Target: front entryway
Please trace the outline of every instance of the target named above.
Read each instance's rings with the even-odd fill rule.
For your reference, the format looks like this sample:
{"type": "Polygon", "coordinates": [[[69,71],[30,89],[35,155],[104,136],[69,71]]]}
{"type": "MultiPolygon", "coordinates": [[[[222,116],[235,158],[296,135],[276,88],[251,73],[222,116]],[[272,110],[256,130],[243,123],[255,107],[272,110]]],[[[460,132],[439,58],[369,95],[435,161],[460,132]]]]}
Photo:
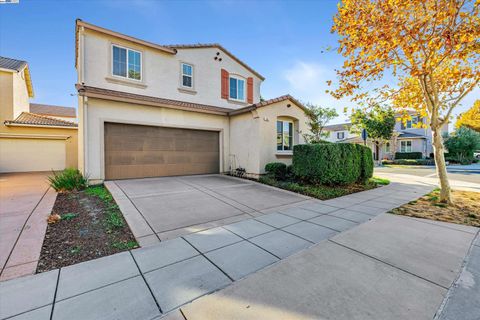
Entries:
{"type": "Polygon", "coordinates": [[[105,179],[117,179],[174,176],[219,173],[220,167],[220,157],[219,132],[213,131],[186,129],[114,123],[105,123],[105,179]]]}

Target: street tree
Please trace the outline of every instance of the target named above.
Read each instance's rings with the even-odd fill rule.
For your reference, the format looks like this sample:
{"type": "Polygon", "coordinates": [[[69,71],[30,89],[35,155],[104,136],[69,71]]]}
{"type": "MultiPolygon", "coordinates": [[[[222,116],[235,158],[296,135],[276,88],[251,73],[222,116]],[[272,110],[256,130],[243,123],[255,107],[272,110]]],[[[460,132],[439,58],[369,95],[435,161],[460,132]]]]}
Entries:
{"type": "Polygon", "coordinates": [[[456,124],[455,123],[456,128],[460,128],[461,126],[465,126],[469,128],[478,132],[480,132],[480,100],[476,100],[471,108],[467,111],[461,114],[458,118],[456,124]]]}
{"type": "Polygon", "coordinates": [[[306,112],[308,119],[307,125],[308,125],[310,133],[304,133],[303,136],[307,143],[318,143],[322,142],[326,138],[327,138],[329,133],[324,131],[325,126],[333,119],[339,115],[334,108],[323,107],[310,103],[306,103],[307,110],[306,112]]]}
{"type": "Polygon", "coordinates": [[[366,106],[387,101],[397,109],[403,110],[406,118],[410,109],[415,110],[421,117],[425,117],[431,129],[436,168],[440,183],[440,202],[451,203],[451,194],[446,168],[441,128],[449,123],[452,112],[473,89],[479,86],[480,74],[480,1],[474,0],[342,0],[335,17],[332,31],[339,36],[339,45],[338,52],[344,56],[343,66],[337,72],[339,86],[330,91],[336,99],[348,96],[360,106],[366,106]],[[383,84],[392,80],[397,84],[393,86],[383,84]]]}

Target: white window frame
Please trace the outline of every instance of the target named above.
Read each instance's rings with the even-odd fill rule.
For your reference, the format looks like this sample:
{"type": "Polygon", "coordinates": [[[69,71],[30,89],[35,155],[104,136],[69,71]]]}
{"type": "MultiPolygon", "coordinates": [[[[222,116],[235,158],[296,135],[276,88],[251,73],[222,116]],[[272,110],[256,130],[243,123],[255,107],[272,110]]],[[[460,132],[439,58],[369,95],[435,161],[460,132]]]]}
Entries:
{"type": "Polygon", "coordinates": [[[412,140],[403,140],[401,141],[400,142],[400,152],[412,152],[412,149],[413,145],[412,140]],[[410,142],[409,150],[407,150],[408,147],[407,142],[410,142]],[[404,143],[405,145],[405,146],[403,145],[404,143]]]}
{"type": "Polygon", "coordinates": [[[245,102],[246,100],[247,82],[246,79],[240,76],[234,75],[229,75],[228,84],[228,94],[229,100],[241,102],[245,102]],[[232,98],[230,95],[230,81],[231,79],[235,79],[237,82],[237,97],[239,96],[238,93],[239,92],[238,87],[238,82],[239,80],[244,82],[243,89],[243,98],[245,99],[232,98]]]}
{"type": "Polygon", "coordinates": [[[143,76],[143,53],[140,51],[112,43],[111,46],[111,73],[112,77],[114,77],[122,79],[127,79],[131,81],[142,82],[143,76]],[[126,76],[115,75],[113,72],[114,70],[114,63],[113,48],[115,47],[127,50],[126,51],[126,76]],[[128,71],[129,61],[129,56],[128,51],[132,51],[140,54],[140,79],[136,79],[128,77],[129,73],[128,71]]]}
{"type": "Polygon", "coordinates": [[[404,130],[414,129],[418,129],[417,128],[413,126],[417,124],[418,124],[419,120],[420,120],[418,116],[412,116],[411,119],[407,120],[405,123],[405,128],[404,130]],[[416,119],[416,122],[414,122],[414,119],[416,119]]]}
{"type": "Polygon", "coordinates": [[[337,134],[337,140],[341,140],[345,139],[345,132],[343,131],[338,131],[337,134]],[[342,134],[342,138],[339,138],[339,134],[342,134]]]}
{"type": "Polygon", "coordinates": [[[390,153],[391,151],[391,147],[390,142],[386,142],[384,146],[384,152],[386,153],[390,153]]]}
{"type": "Polygon", "coordinates": [[[278,148],[278,146],[276,142],[275,148],[277,153],[292,153],[293,151],[293,147],[295,144],[294,138],[295,128],[294,122],[290,120],[278,120],[277,118],[275,129],[276,135],[278,134],[277,129],[278,122],[281,122],[282,124],[282,149],[280,150],[276,149],[278,148]],[[289,150],[285,150],[284,147],[284,130],[283,132],[284,123],[287,123],[291,124],[292,128],[292,134],[291,139],[292,137],[292,143],[289,150]]]}
{"type": "Polygon", "coordinates": [[[192,90],[194,89],[194,73],[195,75],[194,65],[186,62],[181,62],[180,65],[180,86],[185,89],[192,90]],[[185,74],[183,72],[183,66],[186,65],[190,66],[192,70],[192,74],[191,75],[185,74]],[[191,77],[191,86],[185,86],[183,83],[183,77],[186,76],[191,77]]]}

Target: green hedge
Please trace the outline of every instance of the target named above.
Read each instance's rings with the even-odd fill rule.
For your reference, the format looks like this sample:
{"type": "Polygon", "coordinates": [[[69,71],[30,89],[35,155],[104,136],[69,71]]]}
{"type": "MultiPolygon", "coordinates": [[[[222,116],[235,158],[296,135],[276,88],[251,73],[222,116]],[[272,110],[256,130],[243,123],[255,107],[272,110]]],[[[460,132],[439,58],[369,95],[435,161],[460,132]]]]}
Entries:
{"type": "Polygon", "coordinates": [[[287,173],[287,165],[283,163],[277,162],[272,162],[265,165],[265,171],[269,174],[273,175],[276,179],[284,179],[287,173]]]}
{"type": "Polygon", "coordinates": [[[396,152],[395,155],[395,159],[422,159],[423,157],[423,156],[422,152],[396,152]]]}
{"type": "Polygon", "coordinates": [[[382,164],[387,165],[435,165],[435,161],[432,159],[397,159],[395,160],[382,160],[382,164]]]}
{"type": "Polygon", "coordinates": [[[371,150],[367,147],[356,144],[339,143],[337,144],[312,144],[298,145],[294,146],[293,159],[293,172],[296,177],[311,183],[316,183],[328,185],[349,184],[357,182],[363,182],[372,177],[373,171],[373,162],[371,150]]]}

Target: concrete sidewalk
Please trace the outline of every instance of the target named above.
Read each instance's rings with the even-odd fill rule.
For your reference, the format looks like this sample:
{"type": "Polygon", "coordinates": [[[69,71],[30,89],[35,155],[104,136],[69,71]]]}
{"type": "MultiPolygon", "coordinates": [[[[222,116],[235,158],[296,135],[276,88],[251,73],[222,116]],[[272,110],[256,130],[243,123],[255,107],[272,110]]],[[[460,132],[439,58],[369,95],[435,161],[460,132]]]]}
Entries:
{"type": "Polygon", "coordinates": [[[102,258],[37,275],[0,283],[0,318],[29,319],[156,319],[165,315],[170,319],[184,319],[178,307],[188,319],[312,319],[320,315],[326,318],[345,319],[425,318],[435,312],[461,269],[463,260],[477,229],[460,226],[439,224],[382,214],[388,210],[416,198],[429,191],[432,187],[419,184],[402,185],[394,183],[388,186],[327,201],[304,201],[254,218],[188,235],[151,246],[102,258]]]}
{"type": "Polygon", "coordinates": [[[48,173],[40,172],[36,173],[9,173],[0,175],[0,281],[35,273],[47,225],[46,219],[51,212],[56,198],[56,192],[48,187],[47,178],[48,173]]]}

